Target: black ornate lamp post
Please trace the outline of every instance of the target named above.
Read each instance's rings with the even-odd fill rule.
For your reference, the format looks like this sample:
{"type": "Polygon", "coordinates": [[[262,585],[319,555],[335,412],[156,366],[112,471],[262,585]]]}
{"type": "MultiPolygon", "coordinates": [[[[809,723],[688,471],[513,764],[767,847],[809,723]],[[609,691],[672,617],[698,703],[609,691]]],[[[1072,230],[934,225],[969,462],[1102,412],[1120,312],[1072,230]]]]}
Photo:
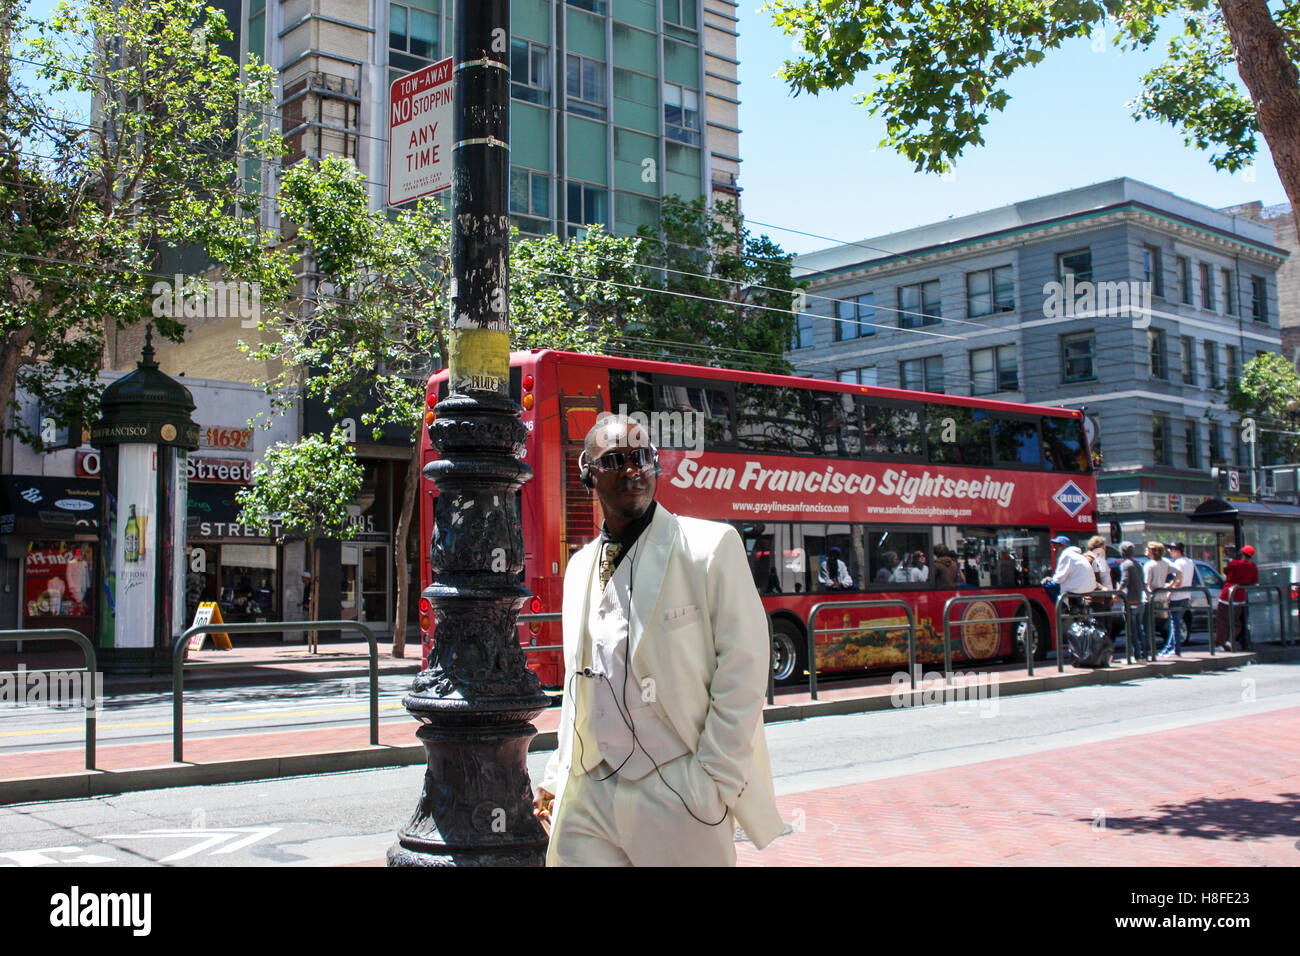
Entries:
{"type": "Polygon", "coordinates": [[[198,449],[198,426],[191,417],[196,405],[188,389],[160,371],[154,356],[150,326],[137,369],[107,386],[101,400],[101,419],[91,427],[91,442],[101,452],[103,489],[97,586],[101,590],[95,631],[100,663],[107,673],[168,673],[171,663],[171,646],[183,623],[187,494],[186,453],[198,449]]]}
{"type": "Polygon", "coordinates": [[[454,101],[455,105],[451,248],[451,323],[448,397],[437,405],[429,436],[440,457],[425,470],[439,489],[431,546],[432,585],[423,592],[435,609],[436,639],[427,670],[418,675],[403,704],[422,725],[416,733],[426,748],[428,762],[420,804],[388,854],[389,866],[541,865],[547,840],[532,812],[525,751],[535,731],[530,723],[548,704],[520,649],[515,622],[528,591],[519,584],[524,552],[516,492],[532,473],[519,459],[526,434],[517,404],[508,397],[509,333],[507,302],[509,241],[509,0],[455,0],[454,101]]]}

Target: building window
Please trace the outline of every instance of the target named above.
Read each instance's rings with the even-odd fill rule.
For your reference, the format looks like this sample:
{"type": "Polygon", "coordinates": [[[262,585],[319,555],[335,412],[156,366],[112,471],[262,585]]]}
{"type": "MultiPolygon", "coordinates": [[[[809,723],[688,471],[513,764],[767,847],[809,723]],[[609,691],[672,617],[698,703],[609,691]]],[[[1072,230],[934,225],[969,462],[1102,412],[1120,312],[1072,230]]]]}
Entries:
{"type": "Polygon", "coordinates": [[[838,319],[834,324],[834,341],[844,341],[875,334],[874,293],[866,293],[855,297],[838,300],[835,304],[838,319]]]}
{"type": "Polygon", "coordinates": [[[1203,343],[1204,358],[1206,368],[1207,386],[1213,389],[1219,389],[1222,385],[1219,374],[1217,343],[1206,339],[1203,343]]]}
{"type": "Polygon", "coordinates": [[[875,366],[840,370],[837,374],[837,380],[844,383],[872,386],[877,385],[877,371],[875,366]]]}
{"type": "Polygon", "coordinates": [[[1162,380],[1167,379],[1168,367],[1165,343],[1166,343],[1164,330],[1150,329],[1148,333],[1149,342],[1150,374],[1152,378],[1162,380]]]}
{"type": "Polygon", "coordinates": [[[665,22],[673,24],[691,30],[697,30],[696,0],[663,0],[663,15],[665,22]]]}
{"type": "Polygon", "coordinates": [[[1010,265],[991,269],[968,273],[966,277],[968,317],[974,318],[1001,312],[1014,311],[1015,305],[1014,282],[1010,265]]]}
{"type": "Polygon", "coordinates": [[[525,169],[512,167],[510,186],[510,210],[512,215],[520,217],[537,217],[529,221],[517,219],[516,224],[521,231],[542,234],[549,230],[550,208],[550,179],[547,174],[525,169]]]}
{"type": "Polygon", "coordinates": [[[438,18],[435,12],[417,7],[394,3],[389,4],[389,62],[392,67],[408,71],[417,70],[438,58],[438,18]]]}
{"type": "Polygon", "coordinates": [[[972,386],[972,395],[992,394],[997,392],[1018,390],[1018,372],[1015,345],[1007,345],[987,349],[973,350],[970,354],[970,362],[972,386]]]}
{"type": "Polygon", "coordinates": [[[898,287],[899,328],[915,328],[925,325],[936,324],[941,321],[940,284],[938,280],[898,287]]]}
{"type": "Polygon", "coordinates": [[[1267,286],[1265,278],[1260,276],[1251,276],[1251,313],[1254,321],[1264,323],[1268,322],[1267,301],[1267,286]]]}
{"type": "Polygon", "coordinates": [[[1169,427],[1168,415],[1152,415],[1152,443],[1154,459],[1154,464],[1170,466],[1169,427]]]}
{"type": "Polygon", "coordinates": [[[796,349],[807,348],[813,346],[813,336],[814,324],[813,315],[805,312],[800,312],[797,317],[796,326],[792,348],[796,349]]]}
{"type": "Polygon", "coordinates": [[[1199,425],[1197,420],[1188,418],[1185,423],[1185,441],[1186,463],[1188,469],[1201,469],[1199,449],[1199,425]]]}
{"type": "Polygon", "coordinates": [[[1143,246],[1144,281],[1150,284],[1153,295],[1163,297],[1164,295],[1162,262],[1160,249],[1155,246],[1143,246]]]}
{"type": "Polygon", "coordinates": [[[1219,423],[1212,421],[1208,423],[1209,443],[1209,454],[1211,463],[1216,465],[1224,463],[1222,440],[1222,436],[1219,423]]]}
{"type": "Polygon", "coordinates": [[[1059,280],[1063,283],[1068,276],[1073,276],[1075,282],[1092,281],[1091,254],[1090,249],[1084,249],[1058,254],[1057,259],[1059,280]]]}
{"type": "Polygon", "coordinates": [[[1182,336],[1181,341],[1182,365],[1182,379],[1184,384],[1193,386],[1197,385],[1195,345],[1195,339],[1190,336],[1182,336]]]}
{"type": "Polygon", "coordinates": [[[698,145],[700,137],[699,99],[697,91],[674,84],[664,83],[663,88],[665,135],[669,139],[692,145],[698,145]]]}
{"type": "Polygon", "coordinates": [[[606,96],[605,67],[603,63],[574,54],[568,54],[566,61],[566,107],[571,113],[604,121],[606,114],[606,96]]]}
{"type": "Polygon", "coordinates": [[[1239,376],[1237,354],[1237,348],[1234,346],[1225,346],[1226,360],[1226,373],[1225,382],[1230,383],[1236,381],[1239,376]]]}
{"type": "Polygon", "coordinates": [[[1192,305],[1192,285],[1189,258],[1178,255],[1177,261],[1179,288],[1179,299],[1183,304],[1192,305]]]}
{"type": "Polygon", "coordinates": [[[1096,343],[1094,333],[1082,333],[1061,337],[1062,372],[1063,382],[1067,383],[1093,380],[1097,378],[1095,360],[1096,343]]]}
{"type": "Polygon", "coordinates": [[[606,14],[607,6],[605,0],[567,0],[567,4],[602,16],[606,14]]]}
{"type": "Polygon", "coordinates": [[[899,362],[900,387],[904,389],[944,393],[943,357],[937,355],[918,359],[899,362]]]}
{"type": "Polygon", "coordinates": [[[1224,314],[1236,316],[1237,312],[1235,292],[1232,273],[1229,269],[1221,269],[1221,280],[1223,289],[1224,314]]]}
{"type": "Polygon", "coordinates": [[[569,234],[571,238],[581,234],[583,226],[599,223],[608,225],[608,196],[605,188],[572,181],[567,183],[567,219],[570,224],[569,234]]]}
{"type": "Polygon", "coordinates": [[[1201,308],[1212,311],[1214,307],[1214,294],[1212,269],[1208,263],[1199,263],[1199,273],[1201,289],[1201,308]]]}
{"type": "Polygon", "coordinates": [[[522,39],[512,39],[510,71],[512,97],[518,99],[542,105],[549,105],[550,76],[548,48],[522,39]]]}

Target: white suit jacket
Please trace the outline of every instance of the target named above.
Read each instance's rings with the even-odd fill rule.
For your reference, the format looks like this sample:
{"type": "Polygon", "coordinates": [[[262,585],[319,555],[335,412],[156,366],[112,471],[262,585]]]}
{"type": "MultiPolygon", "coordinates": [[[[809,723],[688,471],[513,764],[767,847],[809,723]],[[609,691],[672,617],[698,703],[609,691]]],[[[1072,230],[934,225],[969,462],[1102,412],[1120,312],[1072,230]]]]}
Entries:
{"type": "MultiPolygon", "coordinates": [[[[634,573],[629,642],[631,674],[640,688],[647,678],[654,680],[652,706],[696,756],[749,838],[761,849],[781,834],[784,826],[776,807],[762,719],[770,659],[770,640],[766,618],[738,532],[724,523],[674,516],[660,504],[630,556],[634,573]]],[[[556,796],[551,818],[558,823],[574,753],[576,680],[571,677],[580,670],[591,580],[600,545],[597,539],[572,556],[565,573],[562,626],[566,675],[557,745],[540,785],[556,796]]]]}

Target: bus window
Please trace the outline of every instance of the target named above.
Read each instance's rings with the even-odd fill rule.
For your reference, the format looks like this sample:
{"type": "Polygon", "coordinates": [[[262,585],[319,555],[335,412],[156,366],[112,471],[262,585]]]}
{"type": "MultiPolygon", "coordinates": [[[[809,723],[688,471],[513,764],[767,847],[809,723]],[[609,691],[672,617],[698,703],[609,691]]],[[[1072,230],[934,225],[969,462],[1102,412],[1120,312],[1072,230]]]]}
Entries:
{"type": "Polygon", "coordinates": [[[810,584],[815,590],[822,592],[834,590],[858,590],[862,584],[861,565],[856,562],[852,525],[843,524],[802,523],[800,527],[802,531],[803,545],[808,556],[810,584]],[[843,562],[844,568],[831,576],[829,559],[833,548],[836,562],[843,562]],[[836,582],[841,584],[840,588],[833,587],[836,582]]]}
{"type": "Polygon", "coordinates": [[[848,393],[830,393],[815,396],[821,423],[822,446],[819,453],[830,456],[858,458],[862,452],[862,433],[856,396],[848,393]]]}
{"type": "Polygon", "coordinates": [[[929,575],[930,533],[923,531],[900,530],[891,528],[867,528],[866,533],[871,584],[895,588],[901,585],[922,585],[928,581],[929,575]],[[925,556],[923,561],[918,555],[925,556]]]}
{"type": "Polygon", "coordinates": [[[610,393],[610,411],[618,415],[625,409],[628,414],[639,411],[647,413],[653,410],[653,389],[649,374],[625,370],[611,369],[609,373],[610,393]]]}
{"type": "Polygon", "coordinates": [[[989,416],[986,410],[934,405],[927,408],[927,440],[930,459],[932,463],[987,467],[992,465],[989,416]]]}
{"type": "Polygon", "coordinates": [[[998,465],[1020,465],[1038,469],[1042,467],[1042,459],[1040,449],[1038,421],[1022,419],[994,419],[992,424],[994,453],[998,465]]]}
{"type": "Polygon", "coordinates": [[[863,416],[862,449],[864,455],[893,458],[920,458],[924,453],[921,424],[918,410],[914,407],[864,404],[862,411],[863,416]]]}
{"type": "Polygon", "coordinates": [[[702,413],[704,425],[704,442],[710,446],[731,445],[733,441],[731,406],[732,399],[730,391],[720,386],[696,383],[673,384],[660,380],[656,385],[657,402],[655,410],[661,412],[702,413]]]}
{"type": "Polygon", "coordinates": [[[1042,428],[1044,458],[1047,470],[1064,472],[1083,473],[1091,470],[1082,420],[1075,418],[1045,417],[1041,420],[1042,428]]]}
{"type": "Polygon", "coordinates": [[[782,589],[773,550],[775,537],[774,532],[762,523],[744,524],[738,526],[749,560],[755,586],[761,595],[781,593],[782,589]]]}
{"type": "Polygon", "coordinates": [[[737,427],[737,447],[750,451],[765,451],[789,454],[817,454],[821,443],[818,431],[819,418],[813,395],[809,390],[738,382],[736,389],[737,427]]]}
{"type": "Polygon", "coordinates": [[[1028,528],[962,526],[957,529],[957,553],[968,584],[983,587],[1006,588],[1029,586],[1052,573],[1050,548],[1047,532],[1028,528]]]}

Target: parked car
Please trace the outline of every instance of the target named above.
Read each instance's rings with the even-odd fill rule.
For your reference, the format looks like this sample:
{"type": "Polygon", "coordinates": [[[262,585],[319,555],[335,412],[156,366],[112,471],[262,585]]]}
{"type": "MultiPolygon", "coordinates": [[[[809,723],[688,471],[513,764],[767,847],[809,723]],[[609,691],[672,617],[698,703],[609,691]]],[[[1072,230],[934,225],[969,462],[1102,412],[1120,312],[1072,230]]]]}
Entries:
{"type": "MultiPolygon", "coordinates": [[[[1290,634],[1300,634],[1300,562],[1263,563],[1259,567],[1260,586],[1280,586],[1284,603],[1289,609],[1290,634]]],[[[1278,636],[1278,618],[1275,599],[1261,592],[1250,594],[1250,624],[1252,639],[1267,641],[1276,640],[1278,636]]]]}

